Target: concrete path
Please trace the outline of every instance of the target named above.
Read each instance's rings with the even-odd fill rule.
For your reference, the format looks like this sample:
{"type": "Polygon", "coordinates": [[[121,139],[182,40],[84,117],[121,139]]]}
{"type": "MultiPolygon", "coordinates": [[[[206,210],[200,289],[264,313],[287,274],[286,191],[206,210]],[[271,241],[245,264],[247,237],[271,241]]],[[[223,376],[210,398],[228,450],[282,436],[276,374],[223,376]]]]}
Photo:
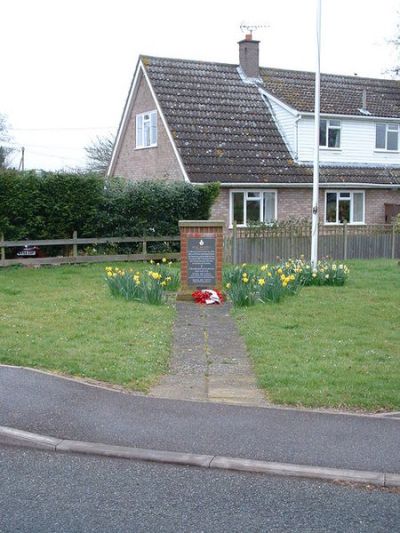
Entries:
{"type": "Polygon", "coordinates": [[[254,406],[264,406],[268,405],[263,392],[257,388],[256,382],[243,340],[240,336],[234,321],[229,314],[230,305],[226,303],[222,305],[200,305],[189,302],[177,302],[177,316],[174,327],[173,353],[169,374],[163,377],[157,386],[150,391],[150,396],[161,398],[218,402],[254,406]]]}

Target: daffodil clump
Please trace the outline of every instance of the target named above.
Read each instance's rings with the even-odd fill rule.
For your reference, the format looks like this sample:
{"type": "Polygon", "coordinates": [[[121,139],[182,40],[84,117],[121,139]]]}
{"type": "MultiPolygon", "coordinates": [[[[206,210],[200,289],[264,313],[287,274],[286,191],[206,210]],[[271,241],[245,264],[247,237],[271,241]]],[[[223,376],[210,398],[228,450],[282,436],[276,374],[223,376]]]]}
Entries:
{"type": "Polygon", "coordinates": [[[315,285],[343,285],[349,274],[349,270],[346,265],[326,260],[318,262],[317,269],[312,269],[311,264],[302,258],[291,260],[274,265],[249,266],[245,264],[225,269],[224,274],[224,289],[228,297],[236,307],[252,306],[257,302],[265,303],[270,302],[279,303],[285,296],[297,294],[302,286],[315,285]]]}
{"type": "Polygon", "coordinates": [[[173,268],[173,262],[169,261],[164,257],[160,262],[150,261],[151,268],[156,272],[160,274],[163,281],[161,283],[165,282],[164,286],[168,287],[168,291],[178,291],[180,284],[180,270],[176,268],[173,268]]]}
{"type": "Polygon", "coordinates": [[[298,259],[291,259],[281,265],[286,274],[294,274],[302,285],[306,286],[315,285],[330,285],[343,286],[350,273],[349,268],[344,264],[339,262],[326,259],[319,260],[315,269],[313,268],[310,262],[304,260],[303,255],[298,259]]]}
{"type": "Polygon", "coordinates": [[[127,269],[116,267],[107,266],[105,270],[105,280],[110,289],[112,295],[122,297],[127,300],[134,300],[157,305],[166,300],[166,291],[174,291],[179,285],[179,273],[175,270],[171,270],[171,263],[168,264],[163,258],[162,267],[158,264],[151,262],[151,269],[140,272],[131,268],[127,269]]]}

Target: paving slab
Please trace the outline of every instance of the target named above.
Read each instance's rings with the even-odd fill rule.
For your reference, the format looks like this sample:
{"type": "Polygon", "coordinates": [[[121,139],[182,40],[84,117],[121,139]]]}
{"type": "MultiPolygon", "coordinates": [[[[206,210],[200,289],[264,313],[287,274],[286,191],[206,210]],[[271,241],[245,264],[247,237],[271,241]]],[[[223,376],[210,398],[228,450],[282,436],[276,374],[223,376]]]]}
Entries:
{"type": "Polygon", "coordinates": [[[264,392],[259,389],[246,350],[244,342],[230,313],[231,306],[227,303],[220,305],[200,305],[189,302],[177,302],[177,316],[174,327],[173,338],[172,358],[168,375],[162,377],[159,383],[150,390],[149,397],[217,402],[257,406],[264,406],[268,405],[264,392]]]}

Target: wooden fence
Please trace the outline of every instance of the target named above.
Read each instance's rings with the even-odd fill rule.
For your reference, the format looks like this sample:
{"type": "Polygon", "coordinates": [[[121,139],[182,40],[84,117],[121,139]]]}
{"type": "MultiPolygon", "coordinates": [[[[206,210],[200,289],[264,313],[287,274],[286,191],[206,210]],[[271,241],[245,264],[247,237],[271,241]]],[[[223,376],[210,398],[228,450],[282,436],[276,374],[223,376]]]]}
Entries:
{"type": "Polygon", "coordinates": [[[127,261],[133,261],[138,260],[143,261],[152,260],[159,260],[164,257],[169,260],[174,259],[180,259],[180,252],[149,252],[146,246],[150,243],[164,243],[167,245],[172,242],[180,242],[180,236],[150,237],[146,236],[141,238],[133,237],[80,238],[79,239],[76,232],[74,232],[73,239],[67,239],[32,240],[18,241],[5,241],[4,236],[0,235],[0,249],[1,253],[0,266],[9,266],[18,264],[31,265],[51,265],[60,264],[83,263],[127,261]],[[28,257],[6,258],[6,249],[15,248],[13,249],[23,248],[24,246],[53,247],[61,247],[61,251],[69,250],[70,254],[47,257],[28,257]],[[127,253],[111,255],[88,255],[83,253],[79,253],[79,247],[86,245],[98,246],[99,245],[109,245],[126,244],[128,243],[133,244],[138,246],[140,250],[138,253],[127,253]]]}
{"type": "MultiPolygon", "coordinates": [[[[311,246],[311,224],[302,224],[300,225],[291,225],[275,228],[233,228],[232,235],[225,239],[225,260],[235,264],[248,263],[263,263],[274,262],[279,258],[285,259],[302,255],[307,259],[310,259],[311,246]]],[[[394,225],[379,225],[351,226],[347,224],[339,226],[323,226],[319,228],[318,257],[328,257],[339,260],[353,259],[400,258],[400,238],[399,229],[394,225]]]]}
{"type": "MultiPolygon", "coordinates": [[[[173,243],[180,242],[180,236],[150,237],[125,237],[79,238],[75,231],[72,239],[31,240],[21,241],[7,241],[0,235],[0,266],[9,266],[18,264],[33,265],[42,265],[126,261],[138,261],[159,260],[165,257],[169,260],[180,259],[180,252],[170,252],[164,251],[148,252],[148,244],[155,243],[173,243]],[[7,258],[6,250],[12,248],[17,249],[25,246],[60,247],[64,254],[48,257],[27,257],[7,258]],[[88,255],[78,249],[83,246],[114,245],[133,244],[140,249],[134,253],[122,253],[111,255],[88,255]]],[[[286,259],[303,255],[306,259],[310,259],[311,241],[311,225],[305,224],[295,226],[291,225],[277,228],[233,228],[232,234],[224,239],[224,262],[237,264],[246,263],[261,263],[276,262],[278,258],[286,259]]],[[[350,226],[344,223],[342,226],[320,227],[318,243],[318,256],[342,260],[351,259],[400,258],[400,235],[398,227],[391,225],[350,226]]]]}

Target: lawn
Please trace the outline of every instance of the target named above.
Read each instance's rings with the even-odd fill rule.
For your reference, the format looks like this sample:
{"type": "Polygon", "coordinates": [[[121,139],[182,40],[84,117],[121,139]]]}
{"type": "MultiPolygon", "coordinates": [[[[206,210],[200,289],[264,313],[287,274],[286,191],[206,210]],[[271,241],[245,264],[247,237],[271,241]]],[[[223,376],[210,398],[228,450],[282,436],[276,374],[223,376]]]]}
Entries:
{"type": "Polygon", "coordinates": [[[355,408],[369,411],[380,410],[400,410],[400,268],[396,261],[380,260],[346,262],[351,268],[349,281],[342,287],[304,287],[297,296],[289,297],[279,304],[259,305],[252,308],[237,310],[233,312],[246,343],[259,383],[273,403],[313,407],[355,408]]]}
{"type": "MultiPolygon", "coordinates": [[[[172,306],[151,306],[112,297],[104,281],[104,265],[90,265],[29,268],[6,268],[0,270],[0,363],[33,367],[118,384],[131,389],[146,391],[159,375],[167,370],[171,344],[172,326],[175,314],[172,306]]],[[[142,269],[144,264],[135,264],[134,269],[142,269]]]]}

